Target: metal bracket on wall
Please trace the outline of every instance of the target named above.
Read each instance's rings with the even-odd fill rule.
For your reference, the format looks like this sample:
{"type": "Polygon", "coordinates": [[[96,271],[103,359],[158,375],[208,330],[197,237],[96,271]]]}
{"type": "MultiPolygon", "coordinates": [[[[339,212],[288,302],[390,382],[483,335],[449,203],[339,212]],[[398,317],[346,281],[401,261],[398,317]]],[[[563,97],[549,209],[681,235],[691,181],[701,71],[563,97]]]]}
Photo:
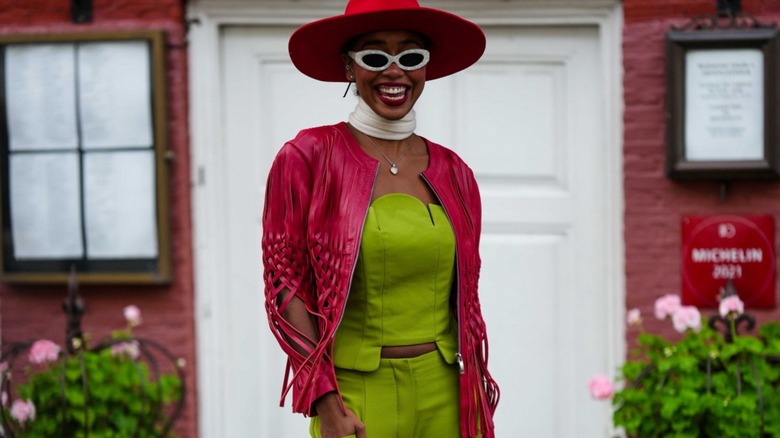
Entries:
{"type": "Polygon", "coordinates": [[[728,197],[729,181],[720,181],[719,184],[719,198],[720,202],[724,202],[726,201],[728,197]]]}
{"type": "Polygon", "coordinates": [[[733,16],[741,12],[741,0],[717,0],[717,15],[722,17],[729,16],[733,16]]]}
{"type": "Polygon", "coordinates": [[[87,23],[92,22],[92,0],[72,0],[71,9],[71,14],[72,22],[77,23],[87,23]]]}

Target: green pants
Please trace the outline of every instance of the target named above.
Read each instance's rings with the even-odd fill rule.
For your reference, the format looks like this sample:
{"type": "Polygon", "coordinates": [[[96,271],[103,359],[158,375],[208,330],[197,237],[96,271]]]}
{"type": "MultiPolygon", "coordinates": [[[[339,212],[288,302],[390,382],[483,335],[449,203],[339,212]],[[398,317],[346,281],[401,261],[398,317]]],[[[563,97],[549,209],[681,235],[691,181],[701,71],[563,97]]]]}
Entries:
{"type": "MultiPolygon", "coordinates": [[[[381,359],[379,369],[370,373],[336,368],[336,375],[341,393],[347,408],[351,409],[365,425],[367,438],[459,438],[459,380],[456,366],[445,363],[438,350],[414,358],[394,359],[381,359]]],[[[320,438],[319,417],[313,417],[310,426],[311,438],[320,438]]]]}

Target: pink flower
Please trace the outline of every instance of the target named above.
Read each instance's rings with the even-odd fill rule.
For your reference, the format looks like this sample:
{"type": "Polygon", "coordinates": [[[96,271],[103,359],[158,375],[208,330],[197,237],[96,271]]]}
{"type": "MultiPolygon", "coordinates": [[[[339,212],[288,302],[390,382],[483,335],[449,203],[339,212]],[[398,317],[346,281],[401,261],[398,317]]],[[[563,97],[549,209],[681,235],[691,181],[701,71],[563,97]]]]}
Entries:
{"type": "Polygon", "coordinates": [[[675,330],[681,333],[685,332],[689,328],[697,332],[701,329],[701,316],[699,310],[693,306],[686,306],[680,308],[672,317],[675,330]]]}
{"type": "Polygon", "coordinates": [[[50,340],[37,340],[32,346],[27,357],[31,363],[40,364],[47,362],[53,362],[57,360],[61,350],[59,346],[50,340]]]}
{"type": "Polygon", "coordinates": [[[734,313],[737,315],[744,313],[744,304],[737,295],[731,295],[720,301],[719,307],[719,312],[722,317],[726,318],[729,314],[734,313]]]}
{"type": "Polygon", "coordinates": [[[5,373],[8,369],[8,363],[6,362],[0,362],[0,374],[5,373]]]}
{"type": "Polygon", "coordinates": [[[135,326],[140,325],[141,321],[141,311],[137,306],[133,305],[129,305],[124,308],[124,315],[126,319],[131,326],[135,326]]]}
{"type": "Polygon", "coordinates": [[[36,411],[34,404],[29,400],[24,401],[16,399],[13,403],[11,410],[11,415],[18,423],[22,424],[28,421],[35,421],[36,411]]]}
{"type": "Polygon", "coordinates": [[[111,349],[111,353],[113,357],[124,355],[135,361],[140,355],[139,343],[135,340],[127,342],[122,342],[112,345],[111,349]]]}
{"type": "Polygon", "coordinates": [[[603,400],[611,398],[614,393],[615,387],[609,377],[603,374],[598,374],[589,381],[589,389],[592,397],[596,399],[603,400]]]}
{"type": "Polygon", "coordinates": [[[681,307],[680,297],[678,295],[668,294],[663,296],[656,300],[655,305],[655,315],[657,319],[663,320],[672,315],[681,307]]]}
{"type": "Polygon", "coordinates": [[[627,312],[626,320],[628,325],[632,327],[640,326],[642,322],[641,313],[640,309],[634,308],[627,312]]]}
{"type": "Polygon", "coordinates": [[[3,405],[1,406],[6,406],[8,401],[8,396],[6,392],[2,392],[1,396],[0,397],[0,403],[3,405]]]}

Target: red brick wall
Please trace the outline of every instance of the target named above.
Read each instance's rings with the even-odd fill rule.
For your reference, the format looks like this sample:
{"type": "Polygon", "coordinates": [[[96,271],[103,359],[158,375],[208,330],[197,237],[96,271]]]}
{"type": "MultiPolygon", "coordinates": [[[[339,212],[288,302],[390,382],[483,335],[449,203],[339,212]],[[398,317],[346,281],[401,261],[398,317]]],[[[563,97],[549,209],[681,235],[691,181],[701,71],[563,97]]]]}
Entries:
{"type": "MultiPolygon", "coordinates": [[[[169,135],[169,144],[176,156],[169,169],[172,253],[174,281],[167,287],[125,287],[103,286],[82,287],[81,294],[87,306],[82,328],[96,341],[124,325],[122,310],[126,305],[135,304],[142,309],[143,324],[133,332],[138,336],[152,338],[169,347],[176,356],[185,359],[188,391],[184,410],[176,429],[181,437],[197,437],[195,361],[195,340],[193,314],[193,277],[192,232],[190,218],[187,64],[184,23],[184,6],[182,0],[93,0],[93,22],[88,24],[72,24],[70,18],[70,0],[0,0],[0,34],[122,30],[123,29],[164,29],[166,37],[167,91],[169,135]]],[[[64,287],[42,287],[14,286],[0,284],[0,319],[3,342],[36,338],[48,338],[62,344],[65,331],[65,319],[60,307],[65,295],[64,287]]]]}
{"type": "MultiPolygon", "coordinates": [[[[656,298],[667,293],[681,293],[681,216],[688,215],[744,214],[769,214],[775,218],[776,226],[780,228],[780,182],[735,182],[729,185],[726,201],[719,200],[719,185],[714,182],[673,182],[665,177],[664,107],[665,91],[664,33],[673,25],[680,26],[698,14],[715,14],[716,0],[624,0],[623,56],[624,60],[624,160],[623,164],[625,197],[626,307],[641,309],[648,330],[672,333],[670,324],[657,321],[653,315],[653,305],[656,298]]],[[[753,15],[763,22],[780,22],[780,3],[776,0],[742,0],[742,11],[753,15]]],[[[760,321],[780,319],[780,310],[754,311],[760,321]]],[[[635,333],[629,332],[629,343],[633,340],[635,333]]],[[[711,314],[714,310],[708,309],[703,313],[711,314]]]]}

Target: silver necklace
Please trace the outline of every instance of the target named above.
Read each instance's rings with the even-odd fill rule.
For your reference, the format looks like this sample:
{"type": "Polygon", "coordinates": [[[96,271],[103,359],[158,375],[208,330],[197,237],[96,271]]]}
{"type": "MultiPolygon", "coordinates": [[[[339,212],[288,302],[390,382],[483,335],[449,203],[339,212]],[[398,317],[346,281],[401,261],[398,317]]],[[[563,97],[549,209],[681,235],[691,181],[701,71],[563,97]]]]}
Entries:
{"type": "Polygon", "coordinates": [[[411,140],[411,136],[409,141],[407,144],[407,148],[397,157],[396,157],[395,161],[390,160],[389,158],[373,140],[371,137],[361,132],[371,143],[390,164],[391,166],[389,170],[392,175],[397,175],[399,171],[397,164],[404,156],[410,148],[411,140]]]}

